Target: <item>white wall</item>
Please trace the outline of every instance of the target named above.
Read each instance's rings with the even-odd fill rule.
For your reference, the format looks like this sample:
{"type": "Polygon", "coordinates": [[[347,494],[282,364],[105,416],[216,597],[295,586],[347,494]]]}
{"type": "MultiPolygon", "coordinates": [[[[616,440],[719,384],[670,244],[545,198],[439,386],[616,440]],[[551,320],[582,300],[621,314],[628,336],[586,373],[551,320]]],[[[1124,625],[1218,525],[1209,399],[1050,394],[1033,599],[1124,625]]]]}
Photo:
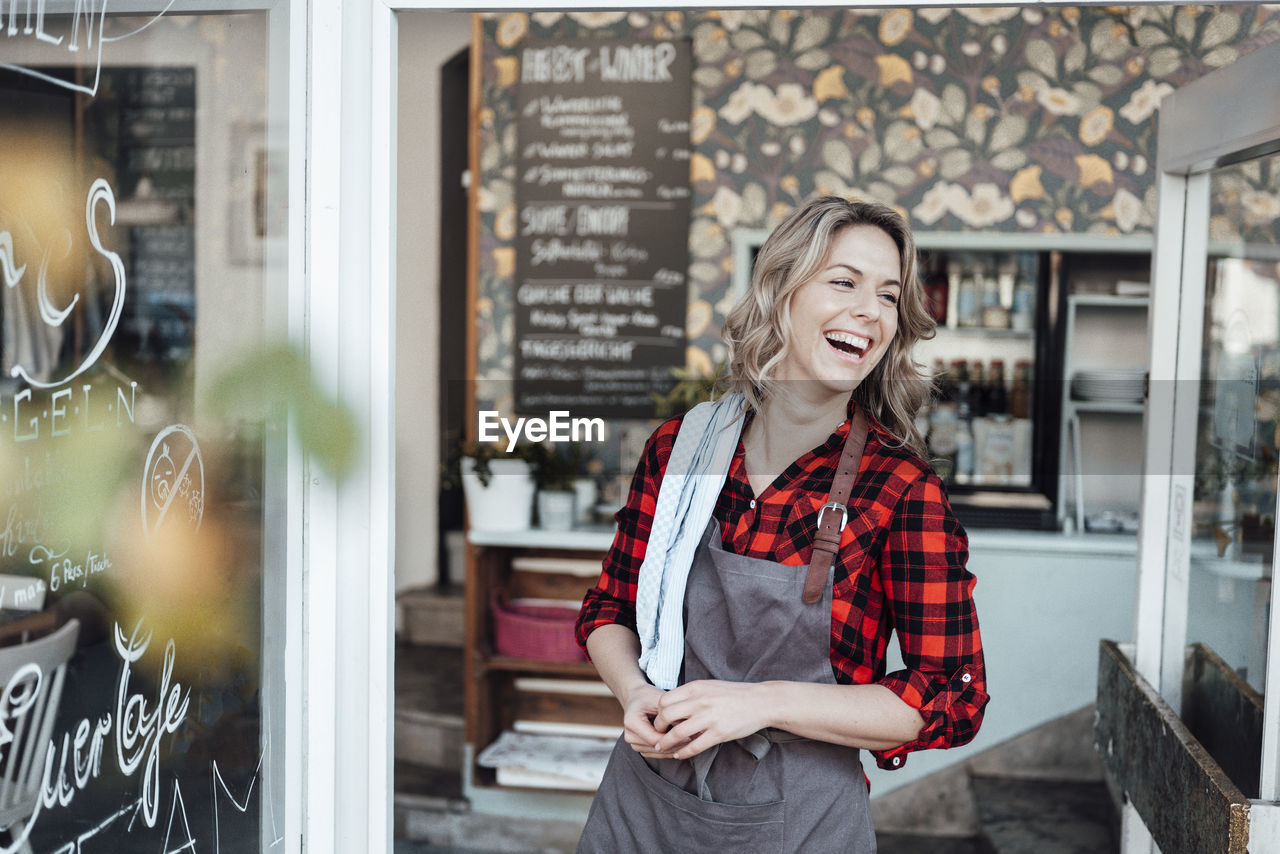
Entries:
{"type": "MultiPolygon", "coordinates": [[[[1100,552],[1082,553],[1067,546],[1080,540],[1056,535],[1026,535],[1039,546],[1011,550],[993,541],[1007,537],[997,532],[970,531],[971,551],[969,567],[978,579],[975,595],[984,647],[990,700],[981,729],[972,743],[960,748],[912,753],[901,770],[880,771],[869,757],[863,762],[875,797],[975,755],[1021,733],[1094,702],[1096,695],[1099,639],[1130,641],[1133,633],[1136,553],[1134,540],[1100,552]]],[[[890,671],[898,667],[895,644],[891,643],[890,671]]]]}
{"type": "MultiPolygon", "coordinates": [[[[440,65],[470,44],[470,14],[441,12],[399,13],[398,210],[397,300],[396,579],[396,591],[433,583],[437,575],[438,530],[437,519],[440,374],[437,349],[440,336],[436,306],[439,298],[440,65]]],[[[465,300],[465,286],[458,286],[454,299],[465,300]]],[[[468,115],[449,116],[448,121],[467,122],[468,115]]]]}

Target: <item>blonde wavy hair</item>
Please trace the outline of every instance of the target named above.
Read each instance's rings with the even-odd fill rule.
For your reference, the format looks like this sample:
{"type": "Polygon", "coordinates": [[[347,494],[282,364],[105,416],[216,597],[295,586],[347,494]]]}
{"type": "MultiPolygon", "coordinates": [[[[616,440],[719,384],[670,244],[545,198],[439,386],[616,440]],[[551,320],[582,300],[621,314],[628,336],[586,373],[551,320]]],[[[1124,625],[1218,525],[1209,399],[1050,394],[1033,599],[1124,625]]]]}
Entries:
{"type": "Polygon", "coordinates": [[[930,395],[931,381],[911,355],[915,342],[935,336],[935,322],[926,310],[924,293],[918,277],[915,242],[907,221],[887,205],[849,200],[835,196],[820,196],[807,201],[776,227],[757,254],[748,292],[727,316],[722,335],[729,351],[727,373],[721,387],[743,393],[751,407],[758,412],[777,389],[773,374],[787,354],[791,331],[790,304],[795,292],[822,270],[836,236],[845,228],[866,224],[883,230],[899,249],[902,288],[898,306],[898,329],[884,358],[852,393],[857,402],[879,421],[901,444],[922,457],[926,456],[925,439],[915,427],[914,416],[930,395]]]}

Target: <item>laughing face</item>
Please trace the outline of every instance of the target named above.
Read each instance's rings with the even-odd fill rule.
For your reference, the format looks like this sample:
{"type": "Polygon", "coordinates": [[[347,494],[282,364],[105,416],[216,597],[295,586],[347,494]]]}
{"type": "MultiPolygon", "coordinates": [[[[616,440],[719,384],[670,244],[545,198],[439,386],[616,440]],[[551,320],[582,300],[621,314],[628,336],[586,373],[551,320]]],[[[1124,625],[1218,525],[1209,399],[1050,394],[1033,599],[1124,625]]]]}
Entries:
{"type": "Polygon", "coordinates": [[[788,351],[775,376],[779,381],[814,380],[826,394],[847,396],[865,379],[889,351],[898,326],[898,303],[902,292],[900,253],[894,240],[877,226],[857,225],[844,228],[835,235],[828,254],[817,273],[797,289],[791,298],[790,313],[791,330],[788,351]]]}

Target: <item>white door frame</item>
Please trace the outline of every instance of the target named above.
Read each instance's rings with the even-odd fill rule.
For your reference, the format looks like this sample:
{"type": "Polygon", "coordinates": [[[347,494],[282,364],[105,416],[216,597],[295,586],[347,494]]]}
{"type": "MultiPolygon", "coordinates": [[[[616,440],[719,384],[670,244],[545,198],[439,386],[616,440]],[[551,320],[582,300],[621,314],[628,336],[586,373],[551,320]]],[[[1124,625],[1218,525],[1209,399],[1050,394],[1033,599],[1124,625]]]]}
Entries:
{"type": "Polygon", "coordinates": [[[305,10],[291,28],[295,40],[306,44],[306,75],[295,75],[292,106],[306,111],[306,165],[305,323],[300,332],[318,383],[357,414],[362,448],[351,473],[339,482],[313,469],[304,481],[306,564],[303,589],[304,703],[304,851],[311,852],[391,851],[392,844],[392,754],[394,618],[395,361],[395,181],[394,108],[396,52],[382,3],[333,0],[296,0],[305,10]]]}
{"type": "MultiPolygon", "coordinates": [[[[1150,394],[1144,424],[1144,466],[1138,560],[1135,666],[1175,709],[1180,705],[1183,650],[1186,642],[1193,472],[1187,469],[1194,455],[1207,255],[1209,176],[1213,169],[1280,151],[1280,43],[1260,49],[1172,93],[1161,103],[1158,133],[1157,187],[1159,204],[1155,233],[1150,320],[1150,394]]],[[[1280,691],[1266,694],[1260,799],[1250,807],[1252,840],[1280,848],[1280,838],[1271,832],[1280,827],[1280,739],[1280,691]]],[[[1266,684],[1280,686],[1280,602],[1273,587],[1266,684]]],[[[1152,851],[1153,842],[1130,805],[1124,820],[1124,851],[1152,851]]]]}

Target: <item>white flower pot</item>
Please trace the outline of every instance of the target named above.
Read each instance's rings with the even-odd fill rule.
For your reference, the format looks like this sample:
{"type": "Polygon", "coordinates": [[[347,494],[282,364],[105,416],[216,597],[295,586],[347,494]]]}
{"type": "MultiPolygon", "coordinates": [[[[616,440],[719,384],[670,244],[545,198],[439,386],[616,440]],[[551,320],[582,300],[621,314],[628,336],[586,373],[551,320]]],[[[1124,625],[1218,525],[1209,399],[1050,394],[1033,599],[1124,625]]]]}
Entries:
{"type": "Polygon", "coordinates": [[[538,504],[539,524],[542,529],[549,530],[564,531],[571,530],[574,525],[575,494],[571,491],[560,491],[540,491],[538,495],[538,504]]]}
{"type": "Polygon", "coordinates": [[[487,486],[482,485],[474,470],[475,460],[464,457],[461,462],[462,485],[467,506],[469,526],[476,529],[497,530],[522,530],[530,528],[535,490],[531,467],[527,461],[519,459],[496,459],[488,462],[492,475],[487,486]]]}
{"type": "Polygon", "coordinates": [[[578,478],[573,483],[575,498],[575,524],[580,525],[586,525],[591,522],[596,502],[596,482],[589,478],[578,478]]]}

